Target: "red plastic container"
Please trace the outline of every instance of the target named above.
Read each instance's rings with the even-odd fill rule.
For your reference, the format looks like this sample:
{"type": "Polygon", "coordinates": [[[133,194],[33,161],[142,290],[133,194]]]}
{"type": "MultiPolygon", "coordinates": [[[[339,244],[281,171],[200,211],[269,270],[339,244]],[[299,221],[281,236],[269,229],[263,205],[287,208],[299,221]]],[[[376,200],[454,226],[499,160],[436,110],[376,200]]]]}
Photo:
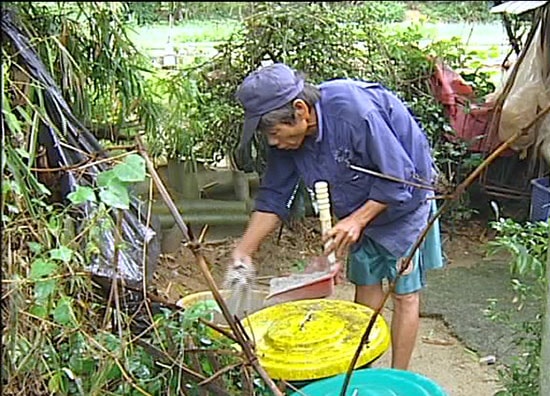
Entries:
{"type": "Polygon", "coordinates": [[[265,299],[265,305],[268,306],[290,301],[309,299],[324,298],[330,296],[334,292],[335,278],[337,277],[340,270],[340,263],[338,262],[333,265],[330,272],[327,272],[327,274],[309,282],[293,286],[286,289],[269,294],[265,299]]]}

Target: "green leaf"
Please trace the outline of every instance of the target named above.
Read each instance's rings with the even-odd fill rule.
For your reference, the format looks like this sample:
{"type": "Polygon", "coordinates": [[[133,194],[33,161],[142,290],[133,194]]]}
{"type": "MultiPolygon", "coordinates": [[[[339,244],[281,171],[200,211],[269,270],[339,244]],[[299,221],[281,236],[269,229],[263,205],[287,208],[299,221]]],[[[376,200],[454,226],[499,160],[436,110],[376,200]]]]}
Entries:
{"type": "Polygon", "coordinates": [[[31,252],[37,254],[41,252],[43,248],[43,247],[40,243],[34,242],[27,242],[27,244],[31,252]]]}
{"type": "Polygon", "coordinates": [[[119,180],[126,182],[139,182],[145,180],[145,160],[139,155],[135,154],[131,154],[125,158],[123,163],[119,164],[113,168],[114,173],[115,173],[119,180]]]}
{"type": "Polygon", "coordinates": [[[35,298],[39,304],[47,301],[48,297],[54,293],[56,289],[57,283],[56,279],[49,279],[47,280],[42,280],[36,281],[34,288],[34,292],[35,298]]]}
{"type": "Polygon", "coordinates": [[[99,196],[102,202],[109,206],[116,208],[123,209],[129,209],[129,205],[130,201],[128,193],[126,186],[120,183],[112,183],[106,188],[104,188],[100,191],[99,196]]]}
{"type": "Polygon", "coordinates": [[[33,305],[30,310],[30,313],[40,318],[46,318],[48,314],[48,312],[45,306],[44,305],[40,305],[36,304],[38,305],[33,305]]]}
{"type": "Polygon", "coordinates": [[[47,195],[47,196],[51,195],[51,192],[44,184],[37,182],[36,185],[42,194],[47,195]]]}
{"type": "Polygon", "coordinates": [[[10,204],[8,203],[6,206],[9,212],[12,213],[16,214],[20,213],[20,211],[18,207],[10,204]]]}
{"type": "Polygon", "coordinates": [[[5,120],[9,129],[13,132],[13,134],[21,133],[21,126],[19,121],[16,116],[12,113],[10,112],[6,112],[5,110],[3,111],[5,118],[5,120]]]}
{"type": "Polygon", "coordinates": [[[67,263],[72,259],[73,252],[74,251],[64,246],[62,246],[59,248],[50,250],[50,257],[53,259],[59,260],[64,262],[67,263]]]}
{"type": "Polygon", "coordinates": [[[78,205],[83,203],[87,201],[96,202],[96,197],[93,189],[87,186],[77,186],[77,188],[66,197],[74,204],[78,205]]]}
{"type": "Polygon", "coordinates": [[[93,359],[84,357],[77,355],[72,355],[69,361],[70,369],[77,375],[84,375],[93,373],[95,370],[95,362],[93,359]]]}
{"type": "Polygon", "coordinates": [[[48,221],[48,229],[52,232],[57,234],[60,229],[61,225],[60,219],[56,216],[52,216],[48,221]]]}
{"type": "Polygon", "coordinates": [[[53,317],[55,321],[60,324],[65,325],[71,322],[73,318],[72,311],[72,298],[65,296],[59,300],[53,313],[53,317]]]}
{"type": "Polygon", "coordinates": [[[22,148],[16,148],[15,150],[22,158],[29,159],[30,157],[30,155],[27,150],[26,150],[22,148]]]}
{"type": "Polygon", "coordinates": [[[97,178],[97,185],[100,187],[108,187],[113,181],[117,179],[117,177],[114,171],[113,170],[109,170],[100,173],[97,178]]]}
{"type": "Polygon", "coordinates": [[[66,375],[61,371],[56,371],[50,378],[48,382],[48,390],[53,394],[66,394],[68,389],[68,385],[66,375]]]}
{"type": "Polygon", "coordinates": [[[120,350],[121,344],[121,340],[112,334],[108,333],[99,333],[96,337],[97,340],[111,352],[115,352],[120,350]]]}
{"type": "Polygon", "coordinates": [[[57,269],[57,264],[53,262],[42,259],[37,259],[32,263],[30,276],[32,280],[37,280],[43,277],[49,276],[55,273],[57,269]]]}

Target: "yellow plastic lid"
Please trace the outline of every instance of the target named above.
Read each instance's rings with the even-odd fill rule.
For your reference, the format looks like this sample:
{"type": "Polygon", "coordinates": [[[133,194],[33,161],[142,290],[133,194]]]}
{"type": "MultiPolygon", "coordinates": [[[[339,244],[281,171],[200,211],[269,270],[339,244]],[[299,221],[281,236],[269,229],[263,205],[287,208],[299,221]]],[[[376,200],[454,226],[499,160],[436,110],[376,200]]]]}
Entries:
{"type": "MultiPolygon", "coordinates": [[[[266,308],[250,315],[242,321],[249,336],[256,346],[256,352],[261,364],[272,378],[294,381],[312,380],[340,374],[346,372],[368,323],[374,311],[366,306],[347,301],[319,299],[283,303],[266,308]]],[[[371,333],[369,343],[365,345],[356,365],[356,369],[373,361],[384,353],[390,345],[390,332],[387,323],[381,315],[376,321],[371,333]]]]}

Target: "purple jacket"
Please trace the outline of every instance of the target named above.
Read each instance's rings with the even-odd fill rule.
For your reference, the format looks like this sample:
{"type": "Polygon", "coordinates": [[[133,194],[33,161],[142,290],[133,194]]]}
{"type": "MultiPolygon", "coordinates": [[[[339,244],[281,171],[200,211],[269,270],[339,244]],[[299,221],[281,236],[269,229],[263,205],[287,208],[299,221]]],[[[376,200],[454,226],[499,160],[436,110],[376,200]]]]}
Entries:
{"type": "Polygon", "coordinates": [[[389,204],[387,209],[365,228],[364,233],[397,256],[403,256],[415,241],[427,222],[430,206],[426,199],[433,192],[383,179],[350,169],[349,164],[369,169],[401,179],[423,184],[431,184],[435,178],[435,168],[426,136],[405,105],[393,94],[378,84],[352,80],[334,80],[320,84],[321,98],[316,105],[318,124],[317,136],[308,136],[299,150],[280,150],[273,147],[269,149],[267,168],[255,201],[255,211],[275,213],[283,219],[287,218],[299,178],[303,180],[311,192],[316,181],[323,180],[328,181],[333,212],[337,218],[344,218],[360,207],[369,199],[389,204]]]}

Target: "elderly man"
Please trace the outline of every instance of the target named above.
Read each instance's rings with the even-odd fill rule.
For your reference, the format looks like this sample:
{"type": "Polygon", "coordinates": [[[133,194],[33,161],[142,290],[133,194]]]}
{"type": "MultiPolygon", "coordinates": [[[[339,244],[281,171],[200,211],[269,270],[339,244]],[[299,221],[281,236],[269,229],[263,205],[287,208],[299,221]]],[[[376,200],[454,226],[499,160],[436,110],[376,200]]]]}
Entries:
{"type": "MultiPolygon", "coordinates": [[[[302,75],[283,64],[273,64],[247,75],[235,95],[246,111],[241,145],[247,145],[255,133],[265,134],[269,147],[267,167],[255,200],[255,207],[246,230],[233,252],[234,262],[252,263],[251,258],[266,237],[277,228],[281,219],[286,220],[300,177],[310,190],[317,180],[328,181],[334,214],[339,220],[324,238],[333,242],[325,253],[335,252],[341,257],[348,253],[347,277],[355,286],[355,302],[375,308],[380,305],[384,296],[383,281],[397,279],[401,258],[406,257],[428,221],[433,205],[431,190],[412,186],[413,183],[429,185],[436,176],[427,138],[405,105],[394,95],[379,84],[338,78],[315,86],[306,82],[302,75]],[[412,183],[395,182],[352,169],[351,164],[412,183]]],[[[392,321],[392,368],[408,369],[415,343],[419,322],[419,292],[426,285],[425,270],[442,266],[439,230],[436,223],[404,274],[398,278],[393,296],[394,309],[392,321]]]]}

